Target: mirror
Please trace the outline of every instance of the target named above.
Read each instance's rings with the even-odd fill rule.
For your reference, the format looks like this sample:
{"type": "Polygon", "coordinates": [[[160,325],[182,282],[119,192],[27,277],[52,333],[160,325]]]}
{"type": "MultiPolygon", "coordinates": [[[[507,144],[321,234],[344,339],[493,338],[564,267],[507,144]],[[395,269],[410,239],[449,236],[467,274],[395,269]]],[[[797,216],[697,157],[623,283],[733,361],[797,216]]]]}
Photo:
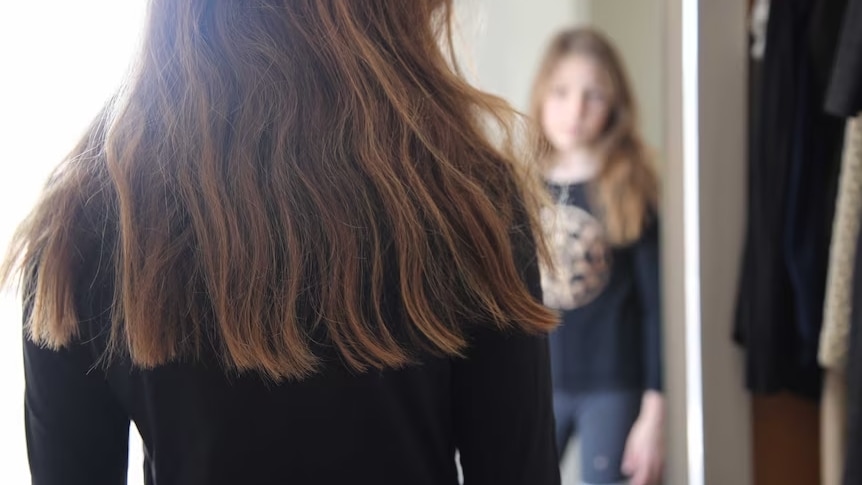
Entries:
{"type": "MultiPolygon", "coordinates": [[[[632,1],[620,0],[542,1],[491,0],[461,2],[465,47],[477,85],[504,98],[522,112],[535,117],[550,145],[541,167],[554,203],[551,237],[558,275],[543,277],[546,305],[562,311],[562,325],[551,337],[551,358],[554,371],[558,446],[563,447],[562,473],[564,484],[616,482],[625,478],[619,474],[625,452],[637,454],[639,439],[652,444],[666,439],[663,420],[654,419],[650,406],[659,401],[662,414],[668,412],[664,393],[644,392],[652,385],[649,368],[664,361],[659,335],[649,344],[651,306],[661,307],[660,276],[646,268],[660,265],[659,235],[646,233],[624,241],[613,231],[613,216],[597,217],[601,194],[612,184],[600,170],[586,165],[615,158],[621,145],[643,143],[644,149],[625,152],[625,157],[650,163],[658,180],[663,180],[667,119],[665,98],[666,58],[664,3],[658,0],[632,1]],[[636,111],[638,118],[631,127],[620,128],[615,117],[625,117],[636,111]],[[611,134],[614,130],[631,131],[618,136],[632,136],[621,142],[611,134]],[[589,135],[592,122],[599,125],[594,135],[589,135]],[[567,139],[566,130],[580,133],[567,139]],[[568,30],[568,38],[553,38],[568,30]],[[606,147],[592,149],[605,140],[606,147]]],[[[635,186],[621,189],[632,193],[645,187],[635,186]]]]}

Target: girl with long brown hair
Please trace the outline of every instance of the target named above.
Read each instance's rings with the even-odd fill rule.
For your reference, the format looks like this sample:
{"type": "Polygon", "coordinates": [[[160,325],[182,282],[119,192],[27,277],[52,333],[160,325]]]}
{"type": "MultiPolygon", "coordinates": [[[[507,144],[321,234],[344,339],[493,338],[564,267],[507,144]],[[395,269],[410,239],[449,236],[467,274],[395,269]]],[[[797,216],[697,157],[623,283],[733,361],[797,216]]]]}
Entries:
{"type": "Polygon", "coordinates": [[[664,401],[661,392],[661,349],[657,207],[658,189],[649,154],[639,133],[635,101],[619,55],[608,39],[594,29],[580,28],[561,32],[551,41],[533,88],[532,117],[541,127],[539,163],[555,206],[546,210],[543,220],[555,266],[542,272],[545,303],[562,313],[562,325],[550,336],[558,446],[562,453],[573,434],[578,433],[581,444],[581,472],[584,483],[600,484],[629,482],[636,485],[657,483],[662,467],[664,401]]]}
{"type": "Polygon", "coordinates": [[[146,483],[164,485],[263,483],[455,484],[457,449],[467,484],[558,484],[547,337],[558,318],[542,305],[537,255],[544,239],[535,233],[537,197],[506,143],[491,143],[509,126],[510,111],[504,103],[471,87],[457,73],[451,54],[452,0],[151,0],[141,51],[125,83],[52,176],[39,203],[17,234],[2,279],[21,277],[25,307],[26,430],[34,485],[118,484],[125,482],[129,425],[133,421],[144,439],[146,483]]]}

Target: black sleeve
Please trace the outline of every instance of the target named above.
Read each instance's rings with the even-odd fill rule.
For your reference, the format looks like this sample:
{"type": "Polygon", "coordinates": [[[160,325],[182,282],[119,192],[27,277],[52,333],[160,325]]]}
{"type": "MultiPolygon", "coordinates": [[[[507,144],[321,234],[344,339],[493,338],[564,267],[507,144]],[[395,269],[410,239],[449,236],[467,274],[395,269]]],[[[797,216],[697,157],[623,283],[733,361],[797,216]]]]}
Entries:
{"type": "Polygon", "coordinates": [[[32,485],[118,485],[126,483],[130,421],[108,387],[104,371],[96,366],[89,347],[83,344],[75,344],[58,352],[41,348],[25,338],[24,351],[25,381],[25,428],[32,481],[32,485]]]}
{"type": "Polygon", "coordinates": [[[844,20],[835,56],[830,84],[826,96],[825,106],[827,111],[838,116],[853,117],[862,112],[862,31],[859,27],[862,22],[862,0],[849,0],[844,12],[844,20]]]}
{"type": "MultiPolygon", "coordinates": [[[[504,333],[489,327],[476,330],[466,359],[456,361],[454,372],[454,412],[456,445],[459,450],[465,485],[556,485],[560,483],[559,466],[555,442],[548,343],[546,335],[528,335],[520,331],[504,333]]],[[[534,244],[518,244],[516,257],[525,274],[525,279],[534,297],[541,302],[541,290],[534,244]]]]}
{"type": "MultiPolygon", "coordinates": [[[[25,406],[25,429],[32,481],[32,485],[120,485],[126,483],[128,470],[129,416],[109,386],[105,370],[98,360],[104,350],[110,304],[112,299],[111,278],[99,265],[103,259],[100,246],[83,251],[76,291],[76,303],[80,325],[80,336],[69,345],[58,351],[42,348],[24,336],[25,406]]],[[[30,305],[24,305],[25,317],[30,311],[30,305]]]]}
{"type": "Polygon", "coordinates": [[[663,387],[662,356],[662,333],[660,259],[659,238],[659,227],[657,223],[653,223],[646,230],[640,241],[636,244],[634,252],[634,261],[637,289],[642,316],[642,329],[644,365],[644,382],[646,389],[651,390],[661,391],[663,387]]]}

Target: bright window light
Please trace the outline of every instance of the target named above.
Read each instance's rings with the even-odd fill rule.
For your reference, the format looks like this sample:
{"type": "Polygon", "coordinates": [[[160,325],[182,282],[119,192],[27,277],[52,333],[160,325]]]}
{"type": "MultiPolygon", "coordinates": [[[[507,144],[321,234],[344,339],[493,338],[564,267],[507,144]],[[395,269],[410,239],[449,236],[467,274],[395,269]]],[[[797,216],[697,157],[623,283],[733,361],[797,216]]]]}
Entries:
{"type": "MultiPolygon", "coordinates": [[[[72,147],[103,103],[118,85],[137,46],[145,9],[145,0],[50,0],[37,2],[0,2],[0,143],[0,248],[5,256],[8,240],[16,226],[31,208],[48,174],[72,147]]],[[[18,296],[4,291],[0,296],[0,369],[4,389],[0,397],[0,467],[3,471],[2,483],[30,483],[23,422],[23,398],[24,386],[21,349],[20,302],[18,296]]],[[[129,485],[143,484],[140,440],[134,435],[130,460],[129,485]]]]}

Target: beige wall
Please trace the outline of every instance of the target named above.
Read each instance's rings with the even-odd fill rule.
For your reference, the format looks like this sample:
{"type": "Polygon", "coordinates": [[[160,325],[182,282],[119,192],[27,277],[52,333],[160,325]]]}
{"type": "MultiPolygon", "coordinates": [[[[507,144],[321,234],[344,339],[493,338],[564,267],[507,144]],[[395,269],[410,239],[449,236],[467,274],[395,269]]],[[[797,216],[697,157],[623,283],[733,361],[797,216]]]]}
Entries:
{"type": "Polygon", "coordinates": [[[521,111],[526,111],[533,77],[547,41],[557,30],[573,24],[583,14],[578,0],[458,0],[464,54],[472,61],[474,81],[478,86],[504,98],[521,111]]]}
{"type": "Polygon", "coordinates": [[[701,240],[702,338],[705,472],[708,484],[729,483],[744,485],[751,482],[751,401],[744,387],[743,354],[730,340],[744,232],[746,190],[747,128],[747,104],[746,1],[700,0],[699,93],[699,143],[701,240]]]}
{"type": "Polygon", "coordinates": [[[664,46],[665,16],[662,8],[664,0],[589,0],[588,13],[590,22],[606,33],[617,46],[624,60],[641,112],[641,125],[646,140],[659,154],[659,165],[663,166],[664,129],[666,122],[664,96],[664,87],[666,74],[664,46]]]}

